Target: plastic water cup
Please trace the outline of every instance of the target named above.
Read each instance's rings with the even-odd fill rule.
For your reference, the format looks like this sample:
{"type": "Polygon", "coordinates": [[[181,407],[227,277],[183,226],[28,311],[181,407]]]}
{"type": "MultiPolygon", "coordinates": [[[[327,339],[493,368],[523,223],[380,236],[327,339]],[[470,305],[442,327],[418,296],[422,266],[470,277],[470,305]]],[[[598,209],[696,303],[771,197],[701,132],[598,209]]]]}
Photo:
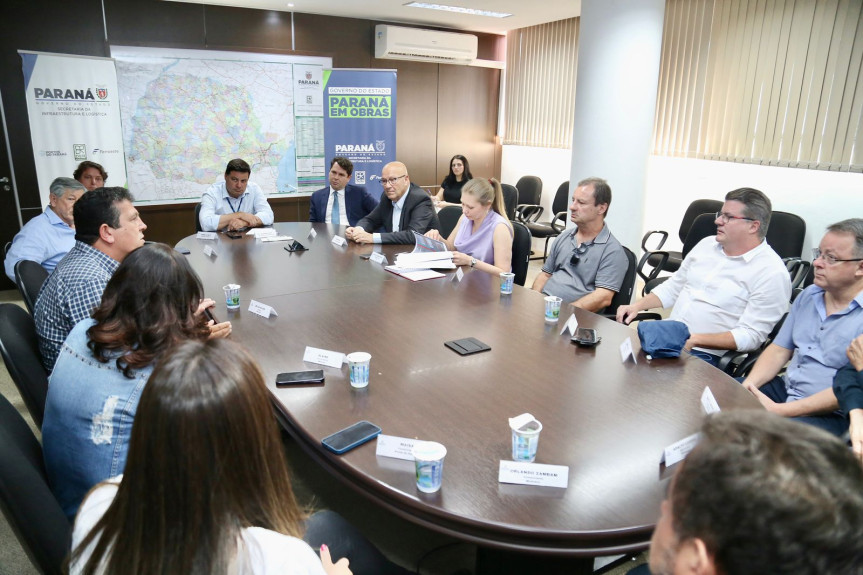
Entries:
{"type": "Polygon", "coordinates": [[[235,310],[240,308],[240,290],[241,286],[237,284],[230,284],[223,286],[223,288],[225,294],[226,306],[228,310],[235,310]]]}
{"type": "Polygon", "coordinates": [[[433,493],[441,489],[444,459],[447,452],[446,448],[442,444],[435,442],[417,442],[413,448],[412,452],[415,459],[416,473],[416,482],[418,490],[425,493],[433,493]]]}
{"type": "Polygon", "coordinates": [[[511,294],[513,290],[514,278],[514,273],[507,272],[503,272],[499,274],[501,279],[500,290],[500,294],[511,294]]]}
{"type": "Polygon", "coordinates": [[[370,364],[371,354],[364,352],[353,352],[346,356],[349,365],[350,383],[353,388],[364,388],[368,386],[370,373],[370,364]]]}
{"type": "Polygon", "coordinates": [[[512,460],[517,461],[531,462],[535,461],[539,440],[539,436],[542,429],[542,424],[536,420],[532,420],[518,428],[511,428],[512,432],[512,460]]]}
{"type": "Polygon", "coordinates": [[[545,300],[545,321],[553,323],[559,320],[562,298],[554,296],[548,296],[544,298],[545,300]]]}

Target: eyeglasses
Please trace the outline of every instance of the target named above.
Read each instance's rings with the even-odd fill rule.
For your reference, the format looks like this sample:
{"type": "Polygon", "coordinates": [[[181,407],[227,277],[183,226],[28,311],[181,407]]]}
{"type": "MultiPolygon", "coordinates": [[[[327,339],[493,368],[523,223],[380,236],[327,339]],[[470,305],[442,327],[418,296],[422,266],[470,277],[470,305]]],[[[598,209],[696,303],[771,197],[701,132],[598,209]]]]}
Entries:
{"type": "Polygon", "coordinates": [[[754,221],[754,219],[745,217],[735,216],[731,214],[724,212],[719,211],[715,213],[715,219],[727,223],[731,220],[741,220],[754,221]]]}
{"type": "Polygon", "coordinates": [[[825,263],[832,266],[838,263],[847,262],[863,261],[863,258],[841,259],[837,258],[832,255],[822,253],[819,248],[813,248],[812,251],[813,261],[819,258],[823,259],[825,263]]]}
{"type": "Polygon", "coordinates": [[[570,259],[570,265],[574,266],[578,264],[581,256],[585,254],[590,246],[594,244],[582,243],[574,249],[573,253],[570,259]]]}
{"type": "Polygon", "coordinates": [[[400,179],[406,177],[407,174],[396,177],[390,178],[381,178],[380,181],[383,186],[389,185],[393,185],[400,179]]]}

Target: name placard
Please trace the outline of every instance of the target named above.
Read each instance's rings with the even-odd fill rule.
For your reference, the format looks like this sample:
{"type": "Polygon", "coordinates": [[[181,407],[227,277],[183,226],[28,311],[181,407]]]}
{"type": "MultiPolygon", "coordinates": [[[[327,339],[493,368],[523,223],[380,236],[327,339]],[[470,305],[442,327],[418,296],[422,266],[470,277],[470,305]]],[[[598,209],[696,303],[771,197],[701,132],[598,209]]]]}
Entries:
{"type": "Polygon", "coordinates": [[[203,240],[216,240],[218,235],[214,232],[205,232],[201,231],[196,233],[196,239],[203,240]]]}
{"type": "Polygon", "coordinates": [[[256,238],[263,238],[277,236],[278,232],[273,228],[255,228],[248,231],[246,235],[250,235],[256,238]]]}
{"type": "Polygon", "coordinates": [[[309,233],[307,237],[311,239],[313,239],[316,237],[317,233],[315,229],[313,228],[311,228],[309,233]]]}
{"type": "Polygon", "coordinates": [[[505,483],[552,487],[567,488],[569,470],[568,466],[563,466],[501,460],[499,470],[499,483],[505,483]]]}
{"type": "Polygon", "coordinates": [[[261,238],[261,242],[277,242],[292,241],[294,237],[283,235],[275,235],[261,238]]]}
{"type": "Polygon", "coordinates": [[[620,346],[621,361],[625,363],[630,356],[632,358],[633,362],[637,364],[637,360],[633,350],[631,339],[628,336],[620,346]]]}
{"type": "Polygon", "coordinates": [[[251,300],[248,310],[250,312],[256,314],[265,318],[269,318],[271,315],[278,316],[278,313],[271,306],[258,302],[254,300],[251,300]]]}
{"type": "Polygon", "coordinates": [[[344,246],[347,244],[347,240],[343,237],[337,235],[336,234],[331,241],[334,245],[339,246],[344,246]]]}
{"type": "Polygon", "coordinates": [[[344,361],[344,354],[339,352],[331,351],[307,346],[305,349],[303,360],[305,362],[313,363],[336,368],[341,368],[344,361]]]}
{"type": "Polygon", "coordinates": [[[414,461],[412,450],[415,444],[419,440],[380,434],[377,439],[376,455],[381,456],[405,460],[414,461]]]}
{"type": "Polygon", "coordinates": [[[665,463],[667,468],[681,461],[692,451],[699,441],[700,434],[696,433],[681,440],[665,448],[660,463],[665,463]]]}
{"type": "Polygon", "coordinates": [[[386,266],[389,265],[386,257],[382,253],[378,252],[373,252],[370,256],[370,261],[386,266]]]}
{"type": "Polygon", "coordinates": [[[463,279],[464,275],[464,273],[461,267],[458,267],[451,281],[458,283],[463,279]]]}
{"type": "Polygon", "coordinates": [[[701,404],[704,411],[707,414],[715,413],[720,411],[720,408],[712,392],[709,387],[705,387],[701,397],[701,404]]]}
{"type": "Polygon", "coordinates": [[[568,331],[571,336],[575,336],[575,334],[578,324],[576,317],[574,313],[572,313],[569,318],[566,322],[561,330],[560,335],[562,335],[568,331]]]}
{"type": "Polygon", "coordinates": [[[214,257],[218,256],[218,254],[215,249],[213,249],[211,245],[207,245],[203,247],[203,252],[206,256],[210,257],[214,257]]]}

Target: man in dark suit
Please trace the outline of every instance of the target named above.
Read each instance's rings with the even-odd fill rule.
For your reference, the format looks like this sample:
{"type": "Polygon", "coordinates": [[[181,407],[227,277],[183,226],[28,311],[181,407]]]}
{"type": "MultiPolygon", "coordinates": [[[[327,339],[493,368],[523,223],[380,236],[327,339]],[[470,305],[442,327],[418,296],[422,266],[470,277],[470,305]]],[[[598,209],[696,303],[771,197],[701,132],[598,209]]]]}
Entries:
{"type": "Polygon", "coordinates": [[[310,222],[331,223],[335,225],[344,225],[355,226],[358,221],[367,215],[378,205],[378,201],[362,186],[348,184],[353,171],[353,164],[349,159],[342,157],[336,157],[332,159],[329,175],[330,187],[318,190],[311,195],[310,222]]]}
{"type": "Polygon", "coordinates": [[[356,226],[347,228],[345,237],[359,243],[400,244],[414,244],[413,231],[422,234],[431,229],[439,229],[439,221],[429,195],[419,187],[411,183],[405,165],[400,162],[391,162],[383,167],[381,181],[384,191],[378,206],[367,216],[360,220],[356,226]],[[384,232],[372,233],[383,227],[384,232]]]}

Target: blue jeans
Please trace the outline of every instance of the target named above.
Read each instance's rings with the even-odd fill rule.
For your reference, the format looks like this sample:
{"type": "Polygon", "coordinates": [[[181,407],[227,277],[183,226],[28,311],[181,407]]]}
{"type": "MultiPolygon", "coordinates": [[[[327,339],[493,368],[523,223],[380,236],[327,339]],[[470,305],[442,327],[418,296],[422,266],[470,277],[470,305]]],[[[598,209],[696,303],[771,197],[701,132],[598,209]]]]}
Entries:
{"type": "MultiPolygon", "coordinates": [[[[835,412],[829,414],[804,416],[791,418],[791,419],[815,426],[837,436],[841,436],[849,429],[849,423],[846,417],[835,412]]],[[[777,376],[759,388],[766,396],[778,403],[786,403],[788,396],[784,381],[781,376],[777,376]]]]}

